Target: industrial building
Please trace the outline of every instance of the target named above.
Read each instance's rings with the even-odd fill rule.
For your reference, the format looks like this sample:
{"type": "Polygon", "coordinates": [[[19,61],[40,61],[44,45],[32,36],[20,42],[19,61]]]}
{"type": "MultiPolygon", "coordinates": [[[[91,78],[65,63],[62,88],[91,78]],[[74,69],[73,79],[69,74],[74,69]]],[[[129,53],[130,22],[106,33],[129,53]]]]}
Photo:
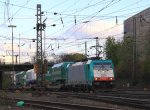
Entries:
{"type": "Polygon", "coordinates": [[[148,39],[150,39],[150,7],[146,9],[127,19],[124,22],[124,37],[133,37],[133,41],[134,41],[136,45],[135,47],[137,55],[141,57],[144,57],[144,54],[146,49],[145,49],[147,44],[150,43],[148,39]]]}

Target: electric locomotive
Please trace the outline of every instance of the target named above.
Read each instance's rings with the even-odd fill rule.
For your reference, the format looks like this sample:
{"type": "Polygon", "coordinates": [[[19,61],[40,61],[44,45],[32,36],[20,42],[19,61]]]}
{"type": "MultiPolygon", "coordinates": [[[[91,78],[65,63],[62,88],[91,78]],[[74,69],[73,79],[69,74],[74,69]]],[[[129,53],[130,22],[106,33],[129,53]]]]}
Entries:
{"type": "Polygon", "coordinates": [[[92,90],[104,88],[112,88],[114,85],[115,76],[114,72],[114,68],[113,64],[111,60],[89,60],[86,62],[78,62],[73,64],[69,66],[68,65],[68,70],[66,76],[66,81],[65,85],[68,89],[81,90],[92,90]]]}
{"type": "MultiPolygon", "coordinates": [[[[61,90],[66,91],[88,91],[100,89],[113,88],[115,84],[114,82],[115,80],[114,66],[111,60],[87,60],[89,61],[81,62],[64,62],[56,64],[55,63],[52,67],[48,67],[48,71],[46,75],[45,76],[45,85],[46,89],[51,90],[57,91],[61,90]]],[[[16,77],[20,76],[17,79],[17,82],[28,87],[33,87],[30,85],[34,84],[35,81],[36,83],[36,74],[35,74],[33,69],[32,69],[25,72],[22,72],[16,75],[16,77]]]]}

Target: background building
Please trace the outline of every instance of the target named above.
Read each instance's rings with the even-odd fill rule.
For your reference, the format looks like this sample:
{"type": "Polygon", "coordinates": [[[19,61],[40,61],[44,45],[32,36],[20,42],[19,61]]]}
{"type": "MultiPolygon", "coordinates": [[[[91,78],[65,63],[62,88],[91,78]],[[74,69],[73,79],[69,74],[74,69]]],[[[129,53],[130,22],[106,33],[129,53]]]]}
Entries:
{"type": "Polygon", "coordinates": [[[133,16],[124,21],[124,36],[127,37],[133,37],[134,42],[135,40],[136,46],[136,52],[139,57],[140,58],[144,57],[145,49],[146,51],[145,47],[146,49],[146,44],[150,43],[148,39],[150,39],[150,7],[133,16]]]}

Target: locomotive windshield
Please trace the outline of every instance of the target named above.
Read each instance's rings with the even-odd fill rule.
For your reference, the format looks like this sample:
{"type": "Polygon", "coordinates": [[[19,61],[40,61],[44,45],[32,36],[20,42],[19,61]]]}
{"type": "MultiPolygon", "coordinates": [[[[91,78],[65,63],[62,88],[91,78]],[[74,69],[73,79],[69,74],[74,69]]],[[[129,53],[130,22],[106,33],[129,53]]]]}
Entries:
{"type": "Polygon", "coordinates": [[[96,63],[94,66],[94,70],[99,70],[97,71],[102,70],[108,70],[112,69],[112,66],[110,62],[102,62],[100,63],[96,63]]]}
{"type": "Polygon", "coordinates": [[[99,63],[95,63],[93,68],[94,70],[94,78],[97,80],[112,80],[114,76],[112,64],[111,62],[97,62],[99,63]]]}

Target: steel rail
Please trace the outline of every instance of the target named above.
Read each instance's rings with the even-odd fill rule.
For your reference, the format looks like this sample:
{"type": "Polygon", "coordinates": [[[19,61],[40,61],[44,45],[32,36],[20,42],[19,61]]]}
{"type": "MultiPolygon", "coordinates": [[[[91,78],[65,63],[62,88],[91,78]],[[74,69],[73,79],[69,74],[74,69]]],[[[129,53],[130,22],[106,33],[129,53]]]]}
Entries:
{"type": "Polygon", "coordinates": [[[121,105],[130,106],[135,108],[150,109],[150,100],[148,100],[133,98],[119,97],[111,96],[107,96],[93,95],[94,96],[90,95],[85,95],[81,94],[83,95],[76,95],[76,97],[87,99],[98,101],[102,101],[106,102],[113,103],[121,105]]]}
{"type": "Polygon", "coordinates": [[[107,94],[103,95],[105,94],[93,94],[77,93],[72,93],[62,92],[64,93],[52,92],[55,94],[66,96],[70,96],[80,98],[92,100],[97,101],[109,102],[110,103],[121,105],[133,107],[135,108],[150,109],[150,100],[148,99],[131,98],[123,97],[121,95],[118,97],[119,96],[114,96],[114,93],[111,97],[111,94],[105,95],[107,94]]]}
{"type": "MultiPolygon", "coordinates": [[[[57,102],[47,101],[33,100],[27,99],[17,98],[13,98],[15,99],[9,98],[7,96],[7,100],[15,100],[16,102],[19,101],[24,101],[25,103],[25,105],[30,105],[32,107],[43,108],[41,109],[47,110],[51,109],[56,110],[113,110],[115,109],[104,107],[99,107],[95,106],[83,105],[77,104],[65,103],[57,102]]],[[[1,97],[1,99],[5,99],[5,97],[1,97]]]]}
{"type": "MultiPolygon", "coordinates": [[[[150,109],[150,100],[143,99],[133,98],[122,97],[121,94],[118,98],[118,96],[113,96],[115,95],[110,96],[111,94],[105,96],[102,94],[96,94],[98,95],[92,94],[78,93],[58,92],[49,92],[52,94],[56,94],[64,96],[64,97],[69,96],[80,98],[92,100],[97,101],[109,102],[110,103],[121,105],[134,107],[135,108],[150,109]]],[[[45,100],[44,103],[47,103],[45,100]]],[[[148,95],[147,93],[146,95],[148,95]]]]}

